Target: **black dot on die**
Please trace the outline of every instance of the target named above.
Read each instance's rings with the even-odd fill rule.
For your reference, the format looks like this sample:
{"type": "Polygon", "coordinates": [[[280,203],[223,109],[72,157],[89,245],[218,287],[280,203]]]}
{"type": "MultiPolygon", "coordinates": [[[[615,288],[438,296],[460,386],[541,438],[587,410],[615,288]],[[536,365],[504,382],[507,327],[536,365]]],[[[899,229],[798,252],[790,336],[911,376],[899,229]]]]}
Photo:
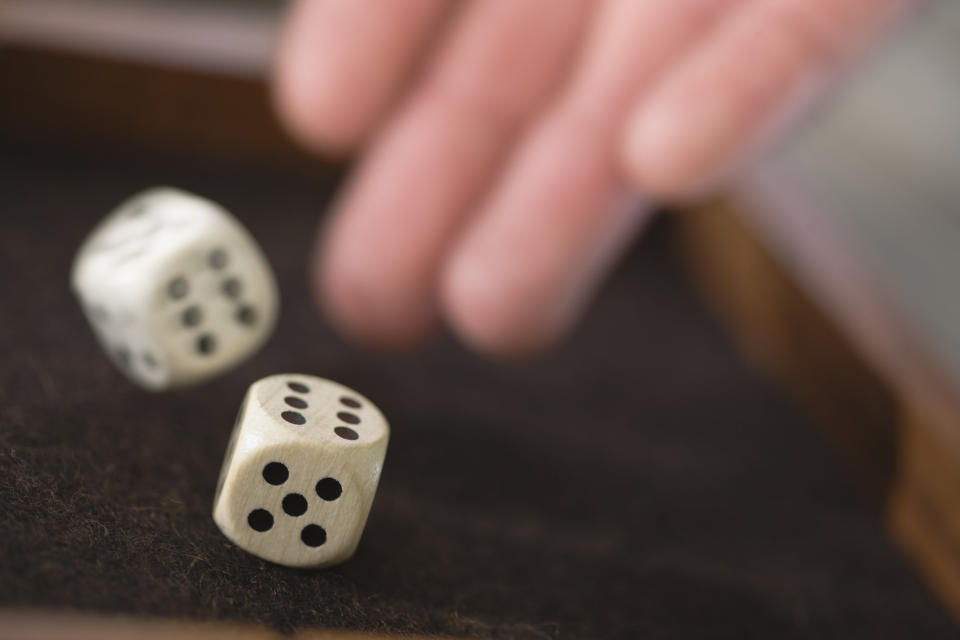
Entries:
{"type": "Polygon", "coordinates": [[[354,414],[346,411],[337,413],[337,417],[344,422],[355,425],[360,423],[360,418],[354,414]]]}
{"type": "Polygon", "coordinates": [[[223,268],[227,265],[228,259],[227,253],[223,249],[217,249],[212,250],[208,256],[208,264],[213,268],[218,270],[223,268]]]}
{"type": "Polygon", "coordinates": [[[335,434],[344,439],[349,440],[356,440],[359,438],[359,434],[354,430],[348,427],[343,426],[339,426],[334,429],[335,434]]]}
{"type": "Polygon", "coordinates": [[[361,408],[362,404],[357,400],[350,397],[345,396],[340,398],[340,402],[345,406],[356,409],[361,408]]]}
{"type": "Polygon", "coordinates": [[[245,326],[251,326],[255,324],[257,320],[257,314],[255,309],[248,305],[242,305],[237,311],[235,317],[238,323],[245,326]]]}
{"type": "Polygon", "coordinates": [[[158,363],[156,359],[152,353],[148,352],[141,353],[141,359],[143,363],[147,368],[152,369],[156,368],[158,363]]]}
{"type": "Polygon", "coordinates": [[[281,413],[281,417],[286,421],[293,424],[298,425],[303,425],[306,421],[305,417],[298,412],[294,411],[285,411],[281,413]]]}
{"type": "Polygon", "coordinates": [[[168,284],[168,293],[171,298],[176,299],[183,299],[189,292],[189,287],[185,278],[181,277],[177,277],[168,284]]]}
{"type": "Polygon", "coordinates": [[[271,462],[264,466],[262,473],[263,477],[270,485],[281,485],[289,478],[289,472],[287,468],[283,463],[277,462],[271,462]]]}
{"type": "Polygon", "coordinates": [[[315,547],[323,545],[326,540],[326,533],[323,528],[314,524],[305,526],[301,532],[301,539],[306,546],[315,547]]]}
{"type": "Polygon", "coordinates": [[[181,315],[181,321],[184,326],[189,327],[194,327],[200,324],[203,319],[203,314],[202,309],[198,306],[194,305],[186,308],[181,315]]]}
{"type": "Polygon", "coordinates": [[[202,355],[212,355],[216,349],[216,340],[214,336],[210,334],[203,334],[197,338],[196,347],[197,352],[202,355]]]}
{"type": "Polygon", "coordinates": [[[265,532],[272,528],[274,520],[272,514],[268,511],[264,509],[256,509],[251,511],[247,519],[249,526],[256,531],[261,532],[265,532]]]}
{"type": "Polygon", "coordinates": [[[290,493],[283,498],[282,505],[284,512],[291,516],[300,516],[306,512],[308,506],[306,498],[302,495],[297,493],[290,493]]]}
{"type": "Polygon", "coordinates": [[[240,296],[242,289],[241,282],[236,278],[231,277],[224,280],[221,286],[221,289],[226,296],[230,298],[235,299],[240,296]]]}
{"type": "Polygon", "coordinates": [[[289,382],[288,387],[293,391],[300,393],[309,393],[309,388],[305,385],[301,383],[295,382],[289,382]]]}
{"type": "Polygon", "coordinates": [[[327,477],[319,481],[316,485],[316,492],[319,497],[326,501],[333,501],[340,497],[342,493],[342,486],[335,478],[327,477]]]}
{"type": "Polygon", "coordinates": [[[298,397],[293,396],[289,396],[284,398],[285,403],[292,407],[299,409],[304,409],[308,407],[308,403],[304,400],[298,397]]]}

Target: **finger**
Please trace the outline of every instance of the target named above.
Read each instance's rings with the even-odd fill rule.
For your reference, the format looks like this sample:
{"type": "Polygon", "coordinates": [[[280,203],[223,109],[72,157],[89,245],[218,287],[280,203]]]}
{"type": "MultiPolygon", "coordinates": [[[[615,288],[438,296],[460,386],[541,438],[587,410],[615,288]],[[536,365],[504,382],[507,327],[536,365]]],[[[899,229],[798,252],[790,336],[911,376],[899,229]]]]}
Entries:
{"type": "Polygon", "coordinates": [[[274,96],[280,115],[289,129],[307,145],[325,150],[344,151],[358,146],[370,133],[396,98],[401,86],[409,77],[447,6],[443,0],[395,0],[388,2],[373,0],[298,0],[290,10],[279,43],[275,64],[274,96]]]}
{"type": "Polygon", "coordinates": [[[370,152],[341,203],[320,255],[321,293],[335,323],[358,339],[398,347],[420,339],[436,319],[436,276],[442,256],[460,220],[489,183],[517,133],[554,89],[569,54],[575,48],[589,0],[487,0],[469,4],[437,51],[436,61],[407,105],[370,152]]]}
{"type": "Polygon", "coordinates": [[[907,2],[903,0],[765,0],[740,9],[645,102],[640,103],[625,140],[624,161],[634,183],[660,197],[682,197],[711,184],[756,150],[797,116],[850,56],[875,36],[907,2]]]}
{"type": "Polygon", "coordinates": [[[583,58],[572,85],[546,119],[523,144],[487,202],[471,222],[446,267],[442,284],[445,312],[464,339],[481,350],[498,354],[522,353],[545,347],[570,328],[605,273],[645,220],[648,212],[630,195],[618,168],[615,144],[633,98],[656,80],[669,62],[695,44],[698,36],[721,14],[726,2],[678,2],[674,0],[613,0],[607,3],[593,26],[583,58]]]}

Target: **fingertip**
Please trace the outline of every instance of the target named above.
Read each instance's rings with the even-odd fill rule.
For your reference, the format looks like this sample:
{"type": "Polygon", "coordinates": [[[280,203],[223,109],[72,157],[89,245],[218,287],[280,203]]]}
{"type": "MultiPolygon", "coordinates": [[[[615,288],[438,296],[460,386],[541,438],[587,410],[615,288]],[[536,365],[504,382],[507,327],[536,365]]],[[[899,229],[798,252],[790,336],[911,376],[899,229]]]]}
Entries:
{"type": "Polygon", "coordinates": [[[283,42],[278,51],[271,89],[273,104],[281,124],[293,139],[310,150],[328,155],[340,156],[348,154],[361,146],[370,127],[362,111],[342,97],[344,91],[349,91],[349,86],[332,87],[333,82],[322,71],[317,69],[305,52],[300,51],[297,42],[283,42]]]}
{"type": "Polygon", "coordinates": [[[689,200],[703,193],[715,171],[711,160],[691,146],[697,142],[689,140],[677,115],[667,110],[655,107],[642,110],[629,122],[621,153],[624,171],[629,181],[636,187],[654,199],[676,202],[689,200]]]}
{"type": "Polygon", "coordinates": [[[352,342],[365,346],[388,351],[400,352],[410,350],[424,343],[436,330],[437,314],[433,305],[427,302],[405,299],[391,288],[389,279],[379,272],[375,263],[345,249],[341,250],[326,238],[318,243],[312,270],[314,295],[322,311],[339,333],[352,342]]]}
{"type": "Polygon", "coordinates": [[[513,302],[505,293],[505,288],[500,280],[492,272],[468,258],[454,258],[444,272],[441,281],[440,301],[447,321],[459,338],[472,349],[487,356],[502,359],[522,359],[532,357],[547,350],[558,338],[554,327],[547,326],[542,315],[525,313],[522,306],[513,302]]]}
{"type": "Polygon", "coordinates": [[[420,57],[429,47],[433,30],[448,8],[442,0],[410,0],[400,3],[382,3],[377,0],[300,0],[292,3],[283,27],[274,59],[273,100],[282,124],[296,140],[313,150],[328,153],[346,153],[364,145],[388,114],[418,66],[420,57]]]}

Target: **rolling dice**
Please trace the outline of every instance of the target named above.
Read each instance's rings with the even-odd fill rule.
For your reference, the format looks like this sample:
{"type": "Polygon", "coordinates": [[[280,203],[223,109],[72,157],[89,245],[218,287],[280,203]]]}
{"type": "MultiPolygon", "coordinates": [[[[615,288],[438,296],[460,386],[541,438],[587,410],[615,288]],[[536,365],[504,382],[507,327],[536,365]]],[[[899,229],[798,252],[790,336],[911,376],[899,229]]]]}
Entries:
{"type": "Polygon", "coordinates": [[[224,371],[252,354],[268,338],[277,317],[278,295],[272,271],[252,236],[225,209],[205,199],[171,188],[154,188],[139,194],[119,206],[87,237],[74,262],[71,283],[101,344],[123,372],[146,389],[159,390],[196,383],[224,371]]]}
{"type": "Polygon", "coordinates": [[[318,568],[342,562],[353,554],[359,542],[377,487],[389,437],[389,425],[375,405],[356,392],[331,380],[295,374],[269,376],[253,384],[246,394],[228,446],[214,500],[213,519],[222,532],[238,546],[263,559],[286,566],[318,568]]]}

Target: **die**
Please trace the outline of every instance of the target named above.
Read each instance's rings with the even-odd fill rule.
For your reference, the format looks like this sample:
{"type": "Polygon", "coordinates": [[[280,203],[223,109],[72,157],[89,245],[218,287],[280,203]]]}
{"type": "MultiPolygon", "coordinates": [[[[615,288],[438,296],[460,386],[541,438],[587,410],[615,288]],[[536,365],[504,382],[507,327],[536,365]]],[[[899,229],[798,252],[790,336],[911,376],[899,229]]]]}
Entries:
{"type": "Polygon", "coordinates": [[[294,373],[264,377],[250,387],[242,403],[226,452],[214,499],[213,519],[223,534],[239,547],[263,559],[289,567],[318,568],[343,562],[353,555],[362,534],[378,484],[389,438],[389,425],[377,407],[364,396],[334,381],[294,373]]]}
{"type": "Polygon", "coordinates": [[[170,187],[157,187],[135,195],[109,214],[85,240],[74,260],[71,283],[99,340],[116,365],[132,380],[148,389],[157,391],[200,382],[230,368],[256,351],[271,333],[277,316],[278,294],[272,270],[254,239],[230,213],[209,200],[170,187]]]}

